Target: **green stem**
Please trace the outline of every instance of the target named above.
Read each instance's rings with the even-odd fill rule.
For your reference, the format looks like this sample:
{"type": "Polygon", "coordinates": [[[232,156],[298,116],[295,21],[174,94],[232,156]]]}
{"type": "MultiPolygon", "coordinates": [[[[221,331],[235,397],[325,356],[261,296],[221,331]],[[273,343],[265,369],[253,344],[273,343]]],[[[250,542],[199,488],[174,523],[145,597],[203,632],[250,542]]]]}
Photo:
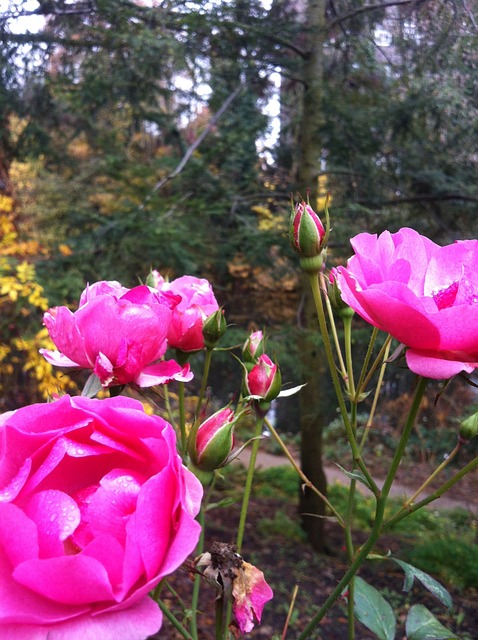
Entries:
{"type": "Polygon", "coordinates": [[[338,402],[342,418],[355,462],[365,476],[370,487],[375,496],[379,495],[380,491],[378,487],[368,471],[360,453],[350,421],[335,363],[330,339],[328,333],[326,319],[321,294],[319,287],[317,274],[309,274],[309,280],[312,290],[325,352],[338,402]]]}
{"type": "Polygon", "coordinates": [[[215,610],[215,640],[222,640],[223,636],[224,619],[225,601],[224,596],[219,597],[221,598],[216,599],[215,610]]]}
{"type": "Polygon", "coordinates": [[[413,505],[409,505],[406,511],[402,510],[388,520],[383,525],[383,530],[388,529],[399,521],[426,505],[441,497],[446,491],[456,484],[459,480],[472,471],[478,468],[478,457],[476,457],[452,477],[431,494],[419,502],[413,505]]]}
{"type": "Polygon", "coordinates": [[[366,442],[370,430],[373,423],[373,420],[378,402],[379,397],[384,376],[389,352],[391,344],[391,341],[387,341],[387,346],[383,354],[383,360],[375,390],[374,397],[369,415],[360,444],[359,448],[361,453],[362,452],[366,442]]]}
{"type": "MultiPolygon", "coordinates": [[[[336,327],[334,315],[328,296],[324,296],[332,335],[336,351],[340,369],[341,375],[344,381],[347,382],[347,370],[343,358],[339,340],[336,327]]],[[[327,290],[324,283],[323,274],[321,274],[320,279],[323,290],[327,290]]]]}
{"type": "Polygon", "coordinates": [[[347,372],[349,397],[353,398],[355,393],[355,389],[353,369],[352,358],[352,342],[351,338],[352,322],[352,317],[346,317],[343,319],[344,331],[344,335],[345,349],[347,372]]]}
{"type": "Polygon", "coordinates": [[[415,492],[411,497],[407,499],[403,506],[404,509],[408,509],[409,505],[413,503],[419,494],[423,492],[430,484],[439,474],[443,469],[447,467],[450,463],[456,456],[461,449],[463,444],[460,440],[458,442],[452,451],[434,471],[430,475],[415,492]]]}
{"type": "Polygon", "coordinates": [[[380,350],[370,370],[363,381],[357,387],[357,394],[359,395],[364,392],[367,386],[375,372],[378,367],[382,364],[384,357],[384,352],[390,347],[388,346],[391,342],[391,336],[388,336],[385,341],[380,350]]]}
{"type": "Polygon", "coordinates": [[[185,418],[185,386],[184,382],[178,382],[178,395],[179,411],[180,433],[180,440],[181,450],[183,458],[186,456],[187,450],[186,419],[185,418]]]}
{"type": "MultiPolygon", "coordinates": [[[[356,484],[356,480],[352,479],[350,483],[345,521],[345,540],[347,556],[349,564],[353,562],[355,554],[352,532],[353,526],[353,520],[355,508],[356,484]]],[[[349,582],[348,589],[349,592],[347,601],[348,621],[348,640],[354,640],[355,634],[355,604],[354,600],[355,588],[355,580],[353,576],[349,582]]],[[[354,435],[356,437],[356,419],[357,407],[354,402],[351,407],[351,423],[354,435]]],[[[349,341],[351,336],[349,335],[349,341]]]]}
{"type": "Polygon", "coordinates": [[[204,369],[202,378],[201,387],[199,393],[196,411],[196,419],[199,417],[202,403],[205,395],[209,373],[212,356],[213,349],[207,348],[205,355],[204,369]]]}
{"type": "Polygon", "coordinates": [[[190,634],[170,611],[166,605],[159,599],[158,604],[162,612],[180,634],[187,640],[195,640],[195,638],[190,634]]]}
{"type": "Polygon", "coordinates": [[[427,380],[423,378],[419,378],[414,397],[406,423],[381,492],[377,499],[374,525],[368,539],[362,546],[344,575],[320,609],[297,638],[297,640],[306,640],[332,606],[341,595],[344,590],[358,571],[380,536],[388,495],[402,457],[411,432],[426,388],[427,380]]]}
{"type": "Polygon", "coordinates": [[[266,417],[265,420],[265,425],[281,448],[283,452],[304,484],[320,498],[328,507],[335,517],[342,528],[345,528],[345,522],[343,518],[324,494],[318,490],[303,472],[275,429],[266,417]]]}
{"type": "Polygon", "coordinates": [[[257,455],[260,442],[260,436],[262,432],[263,421],[263,417],[258,415],[256,418],[256,424],[253,443],[252,442],[251,454],[248,467],[242,503],[236,544],[238,553],[241,552],[249,503],[257,455]]]}
{"type": "MultiPolygon", "coordinates": [[[[197,616],[198,609],[199,595],[201,583],[201,575],[196,574],[194,578],[193,592],[192,596],[191,607],[192,614],[191,621],[191,632],[195,640],[198,640],[197,616]]],[[[200,536],[196,550],[195,555],[198,556],[203,553],[204,548],[205,528],[205,505],[203,505],[198,515],[198,521],[201,526],[201,531],[200,536]]]]}
{"type": "Polygon", "coordinates": [[[370,339],[365,357],[363,363],[357,386],[357,390],[361,389],[368,367],[376,340],[379,331],[377,327],[373,327],[372,333],[370,339]]]}

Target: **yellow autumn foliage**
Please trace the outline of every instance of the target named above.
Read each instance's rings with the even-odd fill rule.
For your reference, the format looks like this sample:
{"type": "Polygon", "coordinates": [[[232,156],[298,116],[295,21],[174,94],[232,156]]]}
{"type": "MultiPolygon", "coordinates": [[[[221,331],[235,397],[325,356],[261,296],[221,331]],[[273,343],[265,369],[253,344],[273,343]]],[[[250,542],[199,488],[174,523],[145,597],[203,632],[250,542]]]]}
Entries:
{"type": "Polygon", "coordinates": [[[14,219],[14,202],[12,198],[1,196],[0,203],[0,392],[9,396],[9,400],[17,395],[21,377],[21,394],[28,401],[40,397],[47,399],[77,388],[68,376],[54,369],[39,353],[39,348],[54,348],[45,328],[40,328],[42,314],[50,307],[42,286],[37,282],[35,266],[25,258],[38,254],[39,247],[36,241],[19,241],[14,219]],[[35,386],[30,390],[30,384],[25,385],[26,379],[35,386]]]}

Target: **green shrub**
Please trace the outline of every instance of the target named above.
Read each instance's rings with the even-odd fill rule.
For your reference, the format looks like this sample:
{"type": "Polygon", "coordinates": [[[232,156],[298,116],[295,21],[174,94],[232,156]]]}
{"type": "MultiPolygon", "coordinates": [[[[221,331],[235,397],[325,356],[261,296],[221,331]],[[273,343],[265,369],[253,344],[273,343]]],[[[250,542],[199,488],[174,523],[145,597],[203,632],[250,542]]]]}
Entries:
{"type": "Polygon", "coordinates": [[[426,572],[439,576],[442,580],[459,588],[467,588],[471,587],[478,588],[478,545],[455,538],[439,539],[421,542],[407,552],[407,561],[426,572]]]}

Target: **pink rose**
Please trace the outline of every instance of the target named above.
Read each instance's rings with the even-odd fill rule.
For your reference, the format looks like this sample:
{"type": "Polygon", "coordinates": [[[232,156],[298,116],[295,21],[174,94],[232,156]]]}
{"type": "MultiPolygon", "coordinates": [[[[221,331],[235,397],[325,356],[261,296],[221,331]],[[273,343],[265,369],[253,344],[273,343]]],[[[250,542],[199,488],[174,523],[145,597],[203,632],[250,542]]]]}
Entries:
{"type": "Polygon", "coordinates": [[[113,295],[119,298],[120,297],[129,291],[129,289],[122,286],[118,281],[99,281],[91,285],[88,284],[80,297],[79,306],[81,306],[94,297],[105,294],[113,295]]]}
{"type": "Polygon", "coordinates": [[[356,255],[349,259],[346,267],[338,267],[338,284],[344,301],[368,322],[388,333],[408,347],[406,354],[407,364],[414,373],[434,379],[446,379],[462,371],[471,372],[478,366],[478,240],[460,241],[441,247],[412,229],[404,228],[393,235],[387,231],[378,236],[362,233],[351,240],[356,255]]]}
{"type": "Polygon", "coordinates": [[[161,627],[161,611],[148,594],[164,576],[175,570],[194,549],[199,535],[199,526],[194,518],[199,509],[202,492],[199,482],[182,464],[176,452],[176,437],[170,424],[156,416],[148,416],[139,402],[123,397],[101,400],[65,396],[56,402],[29,406],[3,415],[0,419],[0,585],[0,637],[4,640],[143,640],[161,627]]]}
{"type": "Polygon", "coordinates": [[[139,286],[129,290],[116,283],[101,282],[87,288],[80,298],[82,303],[74,314],[66,307],[54,307],[44,314],[44,323],[48,329],[51,338],[60,351],[44,349],[40,351],[50,363],[59,366],[92,369],[104,387],[134,383],[143,387],[168,382],[172,379],[187,381],[193,378],[188,367],[183,368],[174,361],[160,361],[166,350],[166,339],[172,316],[172,310],[180,298],[168,292],[153,292],[146,286],[139,286]]]}
{"type": "Polygon", "coordinates": [[[193,352],[204,348],[203,325],[207,317],[217,311],[219,307],[210,284],[207,280],[185,275],[168,283],[163,283],[160,291],[168,291],[181,296],[181,302],[173,309],[171,322],[168,333],[168,343],[170,347],[186,352],[193,352]]]}

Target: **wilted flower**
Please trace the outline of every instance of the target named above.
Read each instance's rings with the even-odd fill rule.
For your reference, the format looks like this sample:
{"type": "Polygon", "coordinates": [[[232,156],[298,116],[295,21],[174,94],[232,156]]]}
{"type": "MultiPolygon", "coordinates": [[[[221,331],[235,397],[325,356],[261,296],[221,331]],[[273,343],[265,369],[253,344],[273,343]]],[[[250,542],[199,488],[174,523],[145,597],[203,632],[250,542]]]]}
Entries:
{"type": "Polygon", "coordinates": [[[232,601],[234,614],[239,631],[243,634],[251,631],[256,623],[260,624],[264,606],[273,596],[273,591],[267,583],[262,572],[254,566],[244,561],[241,555],[237,553],[233,545],[215,542],[211,547],[211,552],[204,553],[196,559],[195,566],[210,582],[214,584],[218,592],[218,598],[224,596],[232,601]]]}

